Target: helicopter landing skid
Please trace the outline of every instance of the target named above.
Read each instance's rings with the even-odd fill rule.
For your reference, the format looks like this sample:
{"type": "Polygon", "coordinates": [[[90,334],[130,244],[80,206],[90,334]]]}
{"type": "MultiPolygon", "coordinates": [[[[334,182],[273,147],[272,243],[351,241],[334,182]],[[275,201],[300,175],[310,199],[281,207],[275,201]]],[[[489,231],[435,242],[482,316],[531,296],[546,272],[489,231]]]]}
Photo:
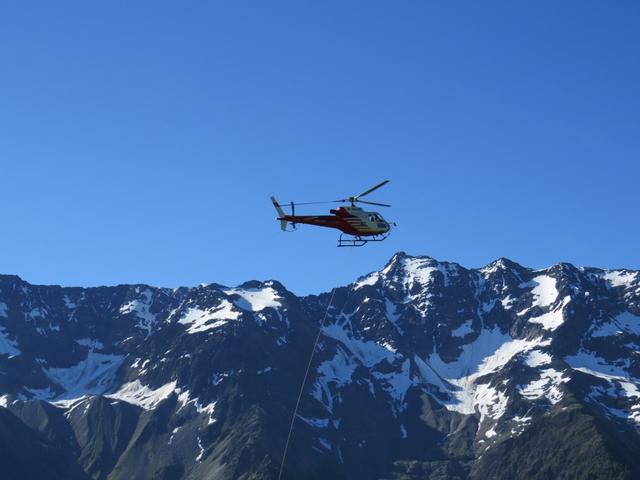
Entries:
{"type": "Polygon", "coordinates": [[[345,234],[341,234],[338,240],[338,247],[361,247],[365,245],[370,242],[380,242],[385,240],[388,235],[375,235],[370,238],[363,238],[358,236],[349,238],[343,238],[345,234]]]}

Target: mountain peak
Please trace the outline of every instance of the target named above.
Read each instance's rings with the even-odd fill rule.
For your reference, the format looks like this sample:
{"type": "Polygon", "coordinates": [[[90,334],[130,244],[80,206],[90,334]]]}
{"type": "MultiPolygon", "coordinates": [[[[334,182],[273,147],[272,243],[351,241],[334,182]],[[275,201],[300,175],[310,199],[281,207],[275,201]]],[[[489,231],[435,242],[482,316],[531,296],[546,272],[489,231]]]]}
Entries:
{"type": "Polygon", "coordinates": [[[488,273],[492,273],[501,270],[515,270],[517,271],[522,270],[526,270],[527,269],[520,264],[505,257],[500,257],[479,270],[483,272],[488,273]]]}

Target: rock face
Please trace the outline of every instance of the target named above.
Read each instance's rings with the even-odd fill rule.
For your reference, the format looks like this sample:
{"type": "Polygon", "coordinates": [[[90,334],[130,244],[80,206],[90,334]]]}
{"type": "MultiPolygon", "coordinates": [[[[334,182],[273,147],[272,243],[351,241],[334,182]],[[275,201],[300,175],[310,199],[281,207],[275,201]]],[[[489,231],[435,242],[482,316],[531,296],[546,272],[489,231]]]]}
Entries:
{"type": "Polygon", "coordinates": [[[297,418],[282,478],[335,479],[640,478],[640,272],[623,270],[611,271],[560,264],[544,270],[531,270],[503,258],[479,270],[398,252],[383,269],[335,291],[316,296],[297,297],[275,281],[246,283],[234,288],[214,284],[191,288],[165,289],[141,285],[93,288],[68,288],[30,285],[16,276],[0,276],[0,440],[0,474],[1,478],[130,479],[241,479],[276,478],[295,401],[320,323],[327,314],[297,418]]]}

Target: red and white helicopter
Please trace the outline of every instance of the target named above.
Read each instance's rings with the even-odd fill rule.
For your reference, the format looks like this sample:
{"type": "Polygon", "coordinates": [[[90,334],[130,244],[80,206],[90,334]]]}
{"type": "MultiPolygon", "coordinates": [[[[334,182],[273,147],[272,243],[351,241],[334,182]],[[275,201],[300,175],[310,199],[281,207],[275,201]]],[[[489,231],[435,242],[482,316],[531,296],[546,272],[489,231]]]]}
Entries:
{"type": "Polygon", "coordinates": [[[386,180],[358,195],[339,200],[327,202],[308,202],[300,203],[296,205],[305,205],[350,202],[350,206],[343,206],[330,210],[331,215],[295,215],[295,203],[290,201],[291,214],[287,215],[274,196],[270,197],[278,213],[278,219],[283,231],[294,231],[297,223],[338,229],[343,232],[338,239],[338,247],[359,247],[371,242],[378,242],[386,240],[392,224],[388,223],[379,213],[366,211],[356,206],[356,203],[360,203],[388,207],[392,205],[366,201],[360,199],[388,183],[390,180],[386,180]],[[289,222],[294,230],[286,230],[289,222]],[[350,237],[344,238],[345,233],[350,237]]]}

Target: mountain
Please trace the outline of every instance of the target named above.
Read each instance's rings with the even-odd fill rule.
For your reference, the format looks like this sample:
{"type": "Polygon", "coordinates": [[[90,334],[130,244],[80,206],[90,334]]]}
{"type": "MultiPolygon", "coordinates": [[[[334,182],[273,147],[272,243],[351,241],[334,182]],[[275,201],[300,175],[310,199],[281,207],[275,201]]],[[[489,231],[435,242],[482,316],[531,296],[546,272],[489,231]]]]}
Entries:
{"type": "Polygon", "coordinates": [[[640,478],[640,271],[579,268],[565,262],[543,270],[529,269],[502,258],[479,270],[400,252],[381,270],[324,294],[297,297],[276,281],[248,282],[233,288],[215,284],[173,289],[140,285],[88,288],[31,285],[16,276],[0,275],[0,474],[2,478],[131,479],[276,479],[298,392],[319,327],[324,322],[298,412],[282,479],[393,479],[640,478]]]}

